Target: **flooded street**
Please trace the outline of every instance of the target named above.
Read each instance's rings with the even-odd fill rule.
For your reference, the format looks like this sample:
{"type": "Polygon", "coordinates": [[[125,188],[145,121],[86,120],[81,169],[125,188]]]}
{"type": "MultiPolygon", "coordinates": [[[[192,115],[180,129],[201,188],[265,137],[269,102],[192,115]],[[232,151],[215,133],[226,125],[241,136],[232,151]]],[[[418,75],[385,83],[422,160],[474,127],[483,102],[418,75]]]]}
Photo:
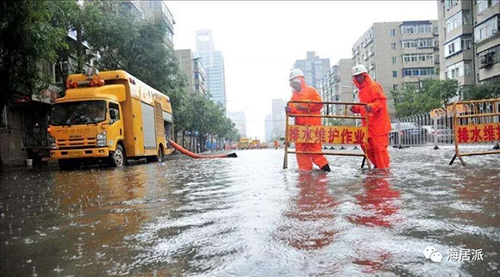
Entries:
{"type": "Polygon", "coordinates": [[[374,275],[393,276],[498,276],[500,272],[500,171],[498,155],[466,157],[467,167],[458,164],[448,165],[454,151],[450,146],[433,151],[430,146],[404,149],[390,149],[392,167],[390,175],[360,169],[361,158],[327,156],[333,171],[327,174],[317,170],[309,174],[299,173],[294,155],[289,155],[289,169],[283,170],[283,149],[237,151],[237,159],[201,160],[178,158],[168,161],[163,165],[156,163],[134,165],[119,169],[85,169],[69,172],[36,169],[4,172],[1,176],[1,276],[82,276],[127,275],[169,276],[175,275],[246,276],[278,276],[334,275],[343,276],[374,275]],[[430,245],[444,257],[440,263],[424,258],[423,250],[430,245]],[[463,249],[461,260],[453,259],[451,253],[463,249]],[[481,256],[471,254],[481,249],[481,256]]]}

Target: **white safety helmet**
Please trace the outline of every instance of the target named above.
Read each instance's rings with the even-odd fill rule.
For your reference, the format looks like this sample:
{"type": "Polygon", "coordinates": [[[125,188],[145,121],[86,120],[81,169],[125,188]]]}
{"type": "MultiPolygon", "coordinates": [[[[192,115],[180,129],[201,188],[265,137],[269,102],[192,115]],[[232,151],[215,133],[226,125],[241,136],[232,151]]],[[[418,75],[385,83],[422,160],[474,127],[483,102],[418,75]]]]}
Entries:
{"type": "Polygon", "coordinates": [[[304,75],[302,71],[303,70],[297,69],[292,69],[290,72],[289,79],[290,81],[295,78],[300,76],[304,77],[304,75]]]}
{"type": "Polygon", "coordinates": [[[363,73],[367,73],[367,71],[366,67],[362,64],[359,64],[355,65],[352,69],[352,75],[355,76],[363,73]]]}

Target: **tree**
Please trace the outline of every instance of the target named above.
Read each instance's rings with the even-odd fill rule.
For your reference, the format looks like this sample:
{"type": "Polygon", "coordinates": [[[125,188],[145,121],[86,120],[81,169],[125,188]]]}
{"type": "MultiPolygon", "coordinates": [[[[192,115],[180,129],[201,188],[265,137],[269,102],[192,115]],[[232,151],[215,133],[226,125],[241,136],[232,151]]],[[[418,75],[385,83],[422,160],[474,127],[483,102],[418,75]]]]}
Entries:
{"type": "Polygon", "coordinates": [[[412,84],[406,84],[402,90],[393,90],[389,93],[393,96],[397,117],[412,115],[425,112],[428,112],[436,108],[442,107],[445,100],[448,94],[443,93],[442,98],[436,98],[436,92],[434,96],[429,93],[437,88],[432,88],[438,80],[428,79],[423,81],[421,87],[418,87],[412,84]]]}
{"type": "Polygon", "coordinates": [[[432,81],[432,83],[426,91],[430,97],[441,100],[442,107],[446,107],[448,104],[450,99],[458,95],[458,81],[453,79],[447,79],[445,80],[425,80],[428,81],[432,81]]]}
{"type": "Polygon", "coordinates": [[[0,76],[2,84],[2,92],[0,96],[0,107],[6,104],[14,94],[30,97],[44,88],[50,83],[48,70],[43,70],[43,64],[55,62],[59,51],[69,46],[65,40],[66,33],[65,29],[52,24],[53,15],[57,8],[48,1],[25,0],[17,1],[4,1],[0,3],[0,76]]]}
{"type": "Polygon", "coordinates": [[[488,99],[492,99],[500,97],[500,82],[496,82],[488,84],[470,85],[463,88],[462,93],[464,101],[465,100],[475,100],[488,99]]]}
{"type": "Polygon", "coordinates": [[[88,41],[98,68],[102,70],[110,70],[123,69],[144,82],[169,96],[173,109],[174,121],[176,128],[186,130],[186,119],[181,114],[185,102],[187,81],[180,69],[178,58],[173,50],[165,44],[164,37],[167,30],[167,24],[162,19],[142,20],[137,18],[126,8],[118,2],[106,1],[87,2],[84,8],[86,21],[82,22],[84,33],[84,39],[88,41]]]}

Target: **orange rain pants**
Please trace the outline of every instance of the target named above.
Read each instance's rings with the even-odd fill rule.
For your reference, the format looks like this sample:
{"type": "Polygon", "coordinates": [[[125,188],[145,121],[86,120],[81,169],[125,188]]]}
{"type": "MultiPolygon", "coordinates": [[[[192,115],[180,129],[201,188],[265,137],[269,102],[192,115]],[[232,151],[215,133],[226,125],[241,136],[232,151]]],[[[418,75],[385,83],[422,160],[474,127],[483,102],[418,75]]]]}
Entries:
{"type": "Polygon", "coordinates": [[[368,138],[368,143],[366,146],[363,144],[361,145],[363,150],[367,155],[370,161],[374,164],[375,168],[380,169],[385,169],[389,168],[390,162],[390,157],[387,149],[389,142],[387,133],[386,135],[382,135],[368,138]]]}
{"type": "MultiPolygon", "coordinates": [[[[296,154],[299,170],[308,171],[312,170],[314,163],[320,168],[328,164],[327,159],[321,154],[296,154]]],[[[319,94],[313,87],[306,86],[302,76],[300,77],[303,85],[301,91],[294,91],[291,101],[307,101],[322,102],[321,96],[319,94]]],[[[309,114],[320,115],[323,104],[292,103],[290,108],[292,114],[309,114]],[[299,109],[300,107],[304,109],[299,109]]],[[[296,143],[296,150],[299,151],[321,152],[322,143],[296,143]]],[[[317,117],[295,117],[295,125],[321,125],[321,118],[317,117]]]]}
{"type": "MultiPolygon", "coordinates": [[[[390,159],[389,154],[387,149],[388,145],[388,134],[391,129],[390,118],[387,107],[387,100],[382,88],[377,82],[373,81],[367,73],[362,73],[365,77],[365,81],[360,84],[353,77],[353,82],[359,90],[359,94],[358,95],[360,102],[367,103],[371,110],[368,114],[369,119],[368,126],[368,145],[362,147],[375,167],[379,169],[386,169],[389,167],[390,159]]],[[[357,105],[359,106],[353,106],[353,113],[361,113],[361,116],[365,117],[367,112],[364,107],[357,105]]],[[[365,119],[362,119],[362,125],[366,127],[365,119]]]]}

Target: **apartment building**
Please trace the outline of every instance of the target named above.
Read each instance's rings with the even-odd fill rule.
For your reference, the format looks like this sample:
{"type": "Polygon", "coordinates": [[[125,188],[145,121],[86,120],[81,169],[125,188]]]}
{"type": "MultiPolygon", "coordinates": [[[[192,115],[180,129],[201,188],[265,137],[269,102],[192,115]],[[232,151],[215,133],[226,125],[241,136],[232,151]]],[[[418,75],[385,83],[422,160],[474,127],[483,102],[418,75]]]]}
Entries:
{"type": "Polygon", "coordinates": [[[408,84],[412,84],[420,86],[423,79],[432,78],[437,78],[439,70],[439,52],[438,21],[422,20],[424,21],[417,21],[379,22],[373,24],[354,44],[352,48],[352,60],[353,64],[362,64],[366,66],[370,75],[374,79],[381,84],[388,98],[389,111],[391,114],[395,112],[393,99],[389,91],[399,89],[408,84]]]}
{"type": "MultiPolygon", "coordinates": [[[[321,81],[321,94],[323,101],[330,102],[356,102],[357,98],[356,89],[352,81],[352,68],[354,65],[352,59],[341,59],[335,64],[329,70],[323,77],[321,81]]],[[[322,110],[324,115],[340,114],[344,113],[344,107],[332,105],[329,105],[322,110]]]]}

